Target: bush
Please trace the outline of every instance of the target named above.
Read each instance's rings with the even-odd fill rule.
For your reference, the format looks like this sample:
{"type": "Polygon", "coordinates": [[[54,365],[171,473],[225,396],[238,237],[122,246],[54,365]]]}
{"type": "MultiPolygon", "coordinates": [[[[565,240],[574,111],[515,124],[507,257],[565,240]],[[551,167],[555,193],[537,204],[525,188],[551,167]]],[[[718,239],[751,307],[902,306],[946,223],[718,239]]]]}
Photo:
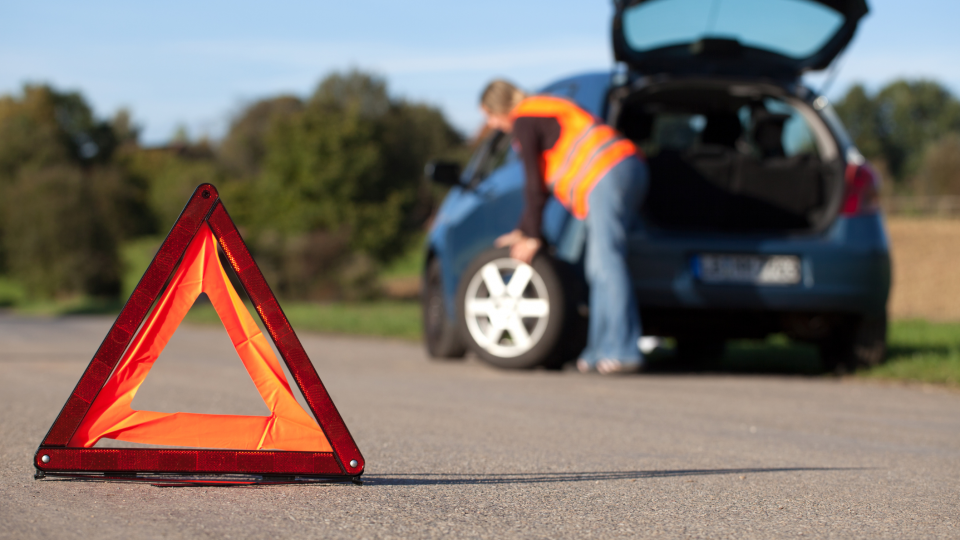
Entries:
{"type": "Polygon", "coordinates": [[[921,168],[925,152],[929,145],[952,133],[960,133],[960,102],[943,86],[935,81],[923,80],[895,80],[871,96],[862,85],[854,85],[837,104],[836,109],[861,152],[869,159],[883,162],[895,181],[904,184],[914,177],[921,168]]]}
{"type": "Polygon", "coordinates": [[[960,196],[960,134],[951,133],[929,146],[924,154],[919,173],[915,180],[915,188],[918,193],[929,195],[949,195],[960,196]]]}
{"type": "Polygon", "coordinates": [[[150,227],[144,203],[144,187],[111,162],[120,140],[109,123],[96,120],[82,97],[76,93],[61,93],[45,86],[26,86],[21,97],[0,97],[0,251],[3,255],[1,272],[5,272],[24,286],[32,298],[45,298],[84,295],[115,296],[119,293],[121,271],[117,248],[121,239],[142,234],[150,227]]]}
{"type": "Polygon", "coordinates": [[[62,165],[23,171],[7,190],[3,206],[5,245],[9,260],[10,274],[25,286],[29,296],[43,298],[84,294],[103,296],[118,295],[120,283],[120,267],[117,255],[117,237],[112,225],[97,208],[102,210],[105,202],[99,195],[109,189],[107,185],[116,181],[116,175],[99,171],[85,176],[79,168],[62,165]]]}
{"type": "Polygon", "coordinates": [[[457,151],[463,141],[435,108],[391,98],[382,79],[356,72],[327,77],[301,109],[289,101],[262,102],[251,107],[257,122],[246,116],[236,122],[226,141],[244,141],[246,148],[263,149],[261,162],[246,162],[239,168],[255,177],[234,179],[222,192],[231,197],[228,207],[246,227],[245,232],[271,283],[286,297],[321,299],[364,298],[374,293],[374,278],[379,266],[404,253],[419,233],[433,208],[433,195],[423,178],[423,167],[429,159],[457,151]]]}
{"type": "MultiPolygon", "coordinates": [[[[284,297],[306,299],[353,299],[374,296],[379,267],[407,251],[433,210],[436,194],[423,178],[423,166],[430,158],[462,157],[463,140],[436,108],[391,97],[382,78],[358,72],[327,76],[308,100],[285,96],[255,102],[239,114],[219,148],[183,137],[162,148],[141,148],[128,112],[120,111],[111,122],[96,119],[80,94],[58,92],[46,86],[26,86],[21,96],[0,96],[0,274],[22,283],[32,297],[44,298],[82,295],[115,296],[134,279],[123,275],[119,246],[133,238],[166,234],[198,183],[214,182],[272,286],[284,297]]],[[[147,257],[138,251],[136,261],[147,257]]]]}
{"type": "Polygon", "coordinates": [[[217,156],[225,171],[236,178],[249,179],[257,177],[260,173],[266,150],[266,135],[277,121],[294,116],[302,112],[304,105],[299,98],[291,96],[281,96],[255,102],[242,111],[232,123],[228,133],[218,148],[217,156]]]}
{"type": "Polygon", "coordinates": [[[189,198],[199,184],[206,183],[219,184],[223,177],[210,148],[204,145],[191,145],[186,144],[157,148],[141,148],[135,147],[119,152],[116,162],[140,185],[144,187],[144,203],[149,210],[147,215],[151,221],[145,228],[145,233],[157,232],[166,234],[172,227],[189,198]]]}

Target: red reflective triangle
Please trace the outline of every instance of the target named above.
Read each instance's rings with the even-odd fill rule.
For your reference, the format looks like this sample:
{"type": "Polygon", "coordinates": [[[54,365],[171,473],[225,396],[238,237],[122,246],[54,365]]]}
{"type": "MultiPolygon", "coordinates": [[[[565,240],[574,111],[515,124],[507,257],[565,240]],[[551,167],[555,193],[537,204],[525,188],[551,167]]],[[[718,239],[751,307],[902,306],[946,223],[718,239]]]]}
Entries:
{"type": "Polygon", "coordinates": [[[293,330],[211,184],[202,184],[197,188],[68,399],[34,457],[39,477],[44,473],[262,474],[287,476],[358,477],[364,470],[364,460],[293,330]],[[253,380],[272,413],[270,417],[154,413],[130,410],[131,388],[135,391],[198,293],[208,292],[253,380]],[[223,250],[313,413],[316,423],[297,404],[272,352],[228,281],[216,255],[216,243],[223,250]],[[226,450],[90,448],[101,437],[148,443],[209,448],[217,443],[233,446],[226,450]],[[146,324],[140,327],[156,301],[157,305],[146,324]]]}

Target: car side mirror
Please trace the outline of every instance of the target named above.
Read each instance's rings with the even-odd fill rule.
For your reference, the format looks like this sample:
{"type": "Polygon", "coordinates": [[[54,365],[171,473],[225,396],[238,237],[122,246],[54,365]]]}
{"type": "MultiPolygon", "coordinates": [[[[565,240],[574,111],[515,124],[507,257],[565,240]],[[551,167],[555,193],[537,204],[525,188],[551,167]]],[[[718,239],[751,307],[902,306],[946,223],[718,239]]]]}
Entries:
{"type": "Polygon", "coordinates": [[[425,175],[433,182],[440,185],[453,186],[457,186],[461,185],[460,179],[461,175],[461,169],[458,163],[438,161],[428,163],[425,168],[425,175]]]}

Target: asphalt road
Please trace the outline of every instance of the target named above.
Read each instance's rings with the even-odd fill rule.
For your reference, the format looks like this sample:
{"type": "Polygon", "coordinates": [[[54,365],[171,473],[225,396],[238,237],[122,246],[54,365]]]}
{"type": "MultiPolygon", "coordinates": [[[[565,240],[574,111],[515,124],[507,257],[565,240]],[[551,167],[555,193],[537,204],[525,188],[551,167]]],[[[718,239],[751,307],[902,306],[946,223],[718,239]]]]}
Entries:
{"type": "MultiPolygon", "coordinates": [[[[365,484],[212,488],[159,488],[141,484],[33,480],[32,455],[112,321],[103,318],[23,319],[0,315],[0,538],[188,538],[303,537],[332,538],[574,538],[653,537],[758,538],[791,537],[883,538],[960,537],[960,392],[823,378],[676,374],[610,378],[566,372],[504,372],[475,361],[440,363],[427,361],[418,345],[395,341],[300,335],[366,459],[365,484]]],[[[155,410],[255,414],[266,410],[220,327],[181,327],[134,400],[134,407],[155,410]]]]}

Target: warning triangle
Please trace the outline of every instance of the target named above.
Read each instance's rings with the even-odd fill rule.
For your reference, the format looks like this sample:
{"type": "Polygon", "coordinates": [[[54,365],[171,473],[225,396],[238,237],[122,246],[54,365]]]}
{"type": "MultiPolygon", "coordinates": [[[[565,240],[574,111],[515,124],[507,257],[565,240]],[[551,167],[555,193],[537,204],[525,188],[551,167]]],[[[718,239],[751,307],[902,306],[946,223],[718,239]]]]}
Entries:
{"type": "Polygon", "coordinates": [[[38,475],[67,473],[248,474],[314,477],[357,477],[363,472],[364,460],[277,301],[250,254],[212,185],[206,183],[198,187],[101,345],[34,457],[38,475]],[[270,416],[251,416],[156,412],[133,410],[130,405],[144,379],[200,293],[208,295],[246,369],[270,412],[270,416]],[[217,253],[222,249],[315,417],[311,417],[297,402],[275,354],[229,280],[217,253]],[[91,448],[102,438],[185,448],[167,449],[91,448]]]}

